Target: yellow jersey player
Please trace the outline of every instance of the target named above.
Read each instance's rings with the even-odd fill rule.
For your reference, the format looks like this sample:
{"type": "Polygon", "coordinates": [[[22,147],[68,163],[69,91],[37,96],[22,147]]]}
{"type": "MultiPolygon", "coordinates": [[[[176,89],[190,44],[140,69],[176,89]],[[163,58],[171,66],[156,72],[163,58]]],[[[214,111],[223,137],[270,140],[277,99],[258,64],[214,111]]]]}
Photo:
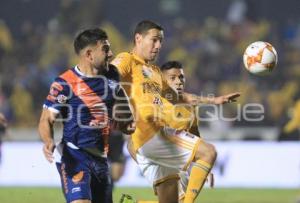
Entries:
{"type": "MultiPolygon", "coordinates": [[[[202,187],[213,165],[216,158],[216,151],[213,146],[205,142],[198,137],[184,130],[190,125],[190,119],[179,119],[176,113],[176,106],[171,103],[168,99],[172,98],[176,95],[173,89],[165,81],[159,68],[151,63],[155,60],[162,46],[163,34],[163,28],[159,25],[151,21],[144,20],[137,24],[134,34],[134,47],[132,53],[120,53],[111,63],[118,68],[122,85],[128,96],[132,105],[136,123],[136,129],[132,136],[132,142],[137,162],[143,174],[153,186],[160,202],[178,202],[178,183],[179,177],[178,172],[186,170],[193,162],[190,174],[190,180],[188,184],[185,197],[184,202],[194,202],[202,187]]],[[[239,96],[239,92],[223,96],[211,98],[201,97],[183,92],[182,95],[182,102],[194,105],[200,103],[206,103],[221,104],[233,101],[239,96]]]]}
{"type": "MultiPolygon", "coordinates": [[[[198,126],[197,111],[198,110],[197,106],[190,108],[192,107],[183,103],[182,98],[182,93],[184,92],[186,80],[183,68],[183,66],[180,62],[176,61],[169,61],[165,63],[160,67],[164,78],[167,82],[170,87],[176,92],[177,96],[170,101],[176,106],[175,115],[182,119],[186,119],[190,121],[190,125],[185,130],[195,135],[200,137],[198,126]]],[[[183,201],[185,193],[189,179],[189,172],[183,171],[179,173],[180,177],[179,186],[178,184],[179,190],[179,197],[180,201],[183,201]]],[[[211,188],[214,184],[214,177],[211,172],[209,179],[211,188]]]]}

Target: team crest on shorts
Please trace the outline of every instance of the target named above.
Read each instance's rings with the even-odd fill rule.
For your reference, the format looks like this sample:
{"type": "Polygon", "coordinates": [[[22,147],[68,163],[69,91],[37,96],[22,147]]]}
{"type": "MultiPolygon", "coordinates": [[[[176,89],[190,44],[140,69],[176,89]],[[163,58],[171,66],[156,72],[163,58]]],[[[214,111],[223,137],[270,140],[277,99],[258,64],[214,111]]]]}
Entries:
{"type": "Polygon", "coordinates": [[[77,184],[82,180],[84,175],[84,171],[81,171],[79,172],[72,177],[72,181],[76,184],[77,184]]]}

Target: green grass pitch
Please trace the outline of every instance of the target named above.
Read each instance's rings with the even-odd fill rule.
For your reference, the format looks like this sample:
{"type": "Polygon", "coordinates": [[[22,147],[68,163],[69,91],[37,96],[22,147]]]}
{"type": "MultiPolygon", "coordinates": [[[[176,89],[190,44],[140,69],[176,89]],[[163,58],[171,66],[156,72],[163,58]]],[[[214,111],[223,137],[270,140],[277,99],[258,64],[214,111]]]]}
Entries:
{"type": "MultiPolygon", "coordinates": [[[[300,200],[300,190],[292,189],[237,189],[206,189],[198,196],[197,202],[206,203],[297,203],[298,197],[300,200]]],[[[60,188],[32,187],[0,187],[0,203],[63,203],[65,202],[60,188]]],[[[116,188],[114,192],[114,202],[118,203],[122,193],[131,194],[135,199],[142,200],[156,200],[151,188],[116,188]]]]}

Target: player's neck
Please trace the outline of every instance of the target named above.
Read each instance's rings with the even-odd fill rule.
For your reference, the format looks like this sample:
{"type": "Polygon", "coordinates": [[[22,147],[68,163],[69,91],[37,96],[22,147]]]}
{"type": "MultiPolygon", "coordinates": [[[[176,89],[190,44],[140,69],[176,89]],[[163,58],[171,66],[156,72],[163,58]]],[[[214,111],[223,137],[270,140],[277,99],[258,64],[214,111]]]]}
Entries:
{"type": "Polygon", "coordinates": [[[83,75],[87,77],[94,77],[100,75],[105,71],[103,69],[101,72],[101,70],[94,68],[91,66],[87,64],[83,63],[78,63],[77,67],[78,69],[82,74],[83,75]]]}
{"type": "Polygon", "coordinates": [[[144,58],[141,50],[140,50],[136,47],[134,47],[132,51],[133,54],[137,56],[146,63],[148,63],[146,64],[150,63],[150,61],[144,58]]]}

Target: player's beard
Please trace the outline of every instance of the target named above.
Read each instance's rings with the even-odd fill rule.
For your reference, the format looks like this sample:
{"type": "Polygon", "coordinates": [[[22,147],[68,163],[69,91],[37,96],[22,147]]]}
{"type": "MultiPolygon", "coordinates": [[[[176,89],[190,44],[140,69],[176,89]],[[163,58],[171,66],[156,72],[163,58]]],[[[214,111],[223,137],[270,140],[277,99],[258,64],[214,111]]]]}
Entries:
{"type": "Polygon", "coordinates": [[[110,59],[109,57],[106,57],[102,63],[96,66],[95,65],[95,69],[97,69],[99,73],[103,72],[104,71],[108,71],[109,67],[110,59]]]}
{"type": "Polygon", "coordinates": [[[103,63],[95,65],[94,66],[94,70],[96,70],[98,74],[102,74],[104,72],[108,70],[108,63],[107,62],[103,62],[103,63]]]}
{"type": "Polygon", "coordinates": [[[104,64],[104,68],[107,72],[109,69],[109,65],[111,61],[111,58],[107,57],[106,56],[104,64]]]}

